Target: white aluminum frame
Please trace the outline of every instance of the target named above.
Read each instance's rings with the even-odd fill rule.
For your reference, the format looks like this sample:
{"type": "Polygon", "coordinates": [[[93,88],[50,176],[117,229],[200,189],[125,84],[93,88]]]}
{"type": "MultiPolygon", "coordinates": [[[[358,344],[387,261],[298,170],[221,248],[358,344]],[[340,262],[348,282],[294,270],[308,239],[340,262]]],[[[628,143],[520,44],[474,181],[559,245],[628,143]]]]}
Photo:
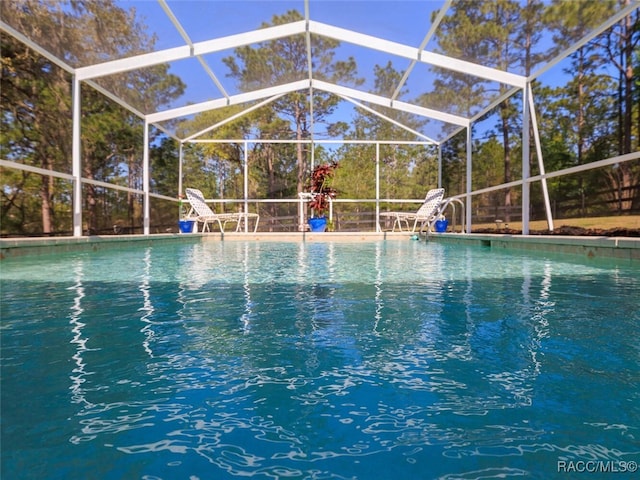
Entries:
{"type": "MultiPolygon", "coordinates": [[[[423,138],[427,137],[358,102],[364,102],[394,109],[455,125],[459,128],[440,141],[429,139],[429,143],[439,145],[448,140],[463,129],[467,130],[467,186],[466,199],[467,231],[471,229],[471,196],[488,189],[473,192],[471,181],[472,164],[471,131],[472,124],[497,105],[520,90],[523,95],[523,141],[522,180],[508,183],[523,186],[522,201],[523,235],[529,232],[529,186],[531,181],[542,181],[543,193],[549,228],[553,229],[546,179],[554,174],[545,174],[531,86],[531,82],[589,41],[640,7],[640,1],[635,0],[528,77],[445,56],[424,49],[454,0],[445,0],[433,24],[418,48],[315,21],[310,18],[309,0],[304,0],[305,19],[298,21],[194,43],[165,0],[157,0],[162,9],[185,41],[185,45],[87,66],[74,68],[1,20],[0,28],[63,69],[73,75],[72,96],[73,136],[72,140],[73,226],[74,236],[82,236],[82,183],[88,183],[81,177],[81,114],[80,93],[82,81],[144,120],[143,184],[144,206],[144,234],[149,235],[150,197],[163,197],[150,194],[149,149],[149,128],[154,126],[180,142],[180,173],[179,188],[182,192],[182,167],[183,143],[195,141],[197,137],[257,108],[265,105],[288,93],[304,90],[310,90],[310,109],[313,113],[313,89],[334,94],[423,138]],[[221,93],[221,98],[182,107],[145,114],[98,85],[93,79],[192,57],[196,58],[221,93]],[[233,95],[227,93],[215,74],[203,60],[203,55],[296,35],[304,35],[307,51],[309,71],[308,78],[285,84],[233,95]],[[316,79],[312,71],[311,34],[327,37],[411,60],[409,67],[390,98],[316,79]],[[411,71],[418,62],[511,86],[510,90],[470,119],[400,101],[397,98],[411,71]],[[183,139],[166,130],[160,123],[232,105],[244,104],[257,101],[258,103],[225,120],[183,139]],[[530,177],[529,166],[529,129],[531,125],[541,175],[530,177]]],[[[439,183],[441,179],[441,152],[439,151],[439,183]]],[[[246,183],[247,158],[245,148],[244,170],[246,183]]],[[[246,212],[248,200],[245,187],[244,203],[246,212]]],[[[312,124],[310,142],[314,141],[312,124]]],[[[505,188],[506,184],[489,189],[505,188]]],[[[68,174],[50,173],[59,176],[68,174]]]]}

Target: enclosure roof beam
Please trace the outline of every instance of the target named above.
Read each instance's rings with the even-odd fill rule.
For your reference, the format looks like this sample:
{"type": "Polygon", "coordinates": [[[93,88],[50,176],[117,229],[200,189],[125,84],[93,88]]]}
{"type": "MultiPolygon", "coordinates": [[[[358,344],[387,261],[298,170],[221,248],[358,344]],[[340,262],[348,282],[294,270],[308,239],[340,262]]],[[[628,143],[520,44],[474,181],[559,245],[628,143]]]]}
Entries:
{"type": "Polygon", "coordinates": [[[609,18],[588,34],[581,38],[580,40],[573,42],[571,46],[565,49],[553,59],[546,63],[529,77],[530,81],[534,80],[553,67],[567,57],[579,49],[587,43],[626,17],[632,14],[636,9],[640,8],[640,1],[636,1],[631,1],[631,3],[609,18]]]}
{"type": "MultiPolygon", "coordinates": [[[[180,117],[187,116],[232,105],[244,103],[278,95],[294,92],[310,88],[310,82],[306,79],[283,85],[266,88],[225,98],[218,99],[155,113],[147,115],[146,119],[152,123],[164,121],[180,117]]],[[[346,87],[340,86],[325,81],[313,80],[313,88],[343,97],[347,97],[385,107],[402,111],[464,127],[468,126],[469,121],[462,117],[398,101],[392,101],[388,98],[346,87]]]]}
{"type": "Polygon", "coordinates": [[[162,63],[175,61],[207,54],[214,52],[227,50],[256,43],[272,40],[297,34],[303,34],[305,30],[305,20],[276,26],[195,43],[191,45],[187,45],[134,56],[83,67],[76,70],[80,80],[84,80],[133,70],[148,67],[162,63]]]}
{"type": "Polygon", "coordinates": [[[249,113],[266,105],[275,101],[283,96],[285,94],[280,94],[265,100],[233,115],[217,123],[191,135],[183,140],[183,143],[190,141],[200,136],[235,120],[249,113]]]}
{"type": "Polygon", "coordinates": [[[76,69],[79,81],[152,66],[161,63],[170,62],[220,51],[228,50],[243,46],[309,32],[315,34],[377,50],[390,54],[433,65],[447,70],[451,70],[521,88],[525,85],[526,78],[522,76],[439,54],[393,42],[372,36],[310,20],[299,21],[228,36],[150,53],[143,54],[76,69]]]}
{"type": "Polygon", "coordinates": [[[440,144],[436,141],[427,136],[415,130],[408,127],[400,122],[389,117],[361,103],[356,101],[351,98],[345,96],[341,96],[343,99],[352,103],[358,107],[371,113],[386,121],[395,125],[414,135],[427,141],[435,145],[440,144]]]}
{"type": "Polygon", "coordinates": [[[231,96],[228,98],[222,98],[159,112],[147,115],[147,120],[153,123],[169,120],[180,117],[192,115],[233,105],[240,104],[297,91],[304,89],[309,88],[309,80],[301,80],[287,84],[271,87],[231,96]]]}
{"type": "Polygon", "coordinates": [[[404,102],[394,101],[378,95],[360,91],[356,89],[345,87],[322,81],[316,80],[314,82],[315,88],[341,96],[348,97],[378,105],[414,114],[448,123],[466,127],[469,122],[466,118],[418,106],[404,102]]]}
{"type": "Polygon", "coordinates": [[[9,34],[34,51],[38,53],[69,73],[74,74],[75,72],[74,68],[69,65],[61,59],[42,47],[41,46],[13,28],[0,19],[0,30],[2,30],[9,34]]]}
{"type": "Polygon", "coordinates": [[[309,28],[311,32],[316,34],[379,51],[433,65],[447,70],[451,70],[485,79],[523,88],[526,82],[526,77],[510,73],[462,60],[408,46],[368,35],[314,21],[309,21],[309,28]]]}
{"type": "MultiPolygon", "coordinates": [[[[174,26],[178,31],[185,42],[191,47],[193,47],[193,42],[186,31],[177,18],[165,0],[158,0],[161,7],[174,26]]],[[[225,97],[229,96],[221,83],[201,55],[197,55],[196,57],[202,67],[219,90],[225,97]]]]}
{"type": "MultiPolygon", "coordinates": [[[[516,93],[521,90],[517,88],[513,88],[505,92],[490,103],[490,104],[474,115],[469,119],[470,123],[474,123],[481,119],[485,115],[489,112],[496,108],[496,107],[516,93]]],[[[442,140],[441,138],[441,144],[446,142],[458,134],[465,127],[462,127],[448,133],[442,140]]]]}
{"type": "MultiPolygon", "coordinates": [[[[446,13],[451,6],[453,0],[446,0],[439,11],[437,16],[431,26],[420,45],[419,50],[422,51],[426,46],[435,33],[446,13]]],[[[393,101],[397,98],[418,61],[418,59],[413,59],[404,74],[391,97],[393,101]]]]}
{"type": "Polygon", "coordinates": [[[90,80],[85,83],[90,86],[103,95],[111,100],[115,103],[121,106],[140,118],[140,119],[144,119],[145,115],[137,109],[132,106],[118,96],[112,93],[104,88],[100,85],[95,82],[90,80]]]}

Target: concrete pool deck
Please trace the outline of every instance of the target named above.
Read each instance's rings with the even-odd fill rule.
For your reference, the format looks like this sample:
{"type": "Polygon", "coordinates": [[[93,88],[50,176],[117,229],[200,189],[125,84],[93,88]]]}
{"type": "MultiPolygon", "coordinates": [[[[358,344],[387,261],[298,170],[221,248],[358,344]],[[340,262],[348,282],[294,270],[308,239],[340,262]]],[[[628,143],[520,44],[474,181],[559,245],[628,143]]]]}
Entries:
{"type": "MultiPolygon", "coordinates": [[[[359,242],[416,238],[411,232],[284,232],[224,233],[214,232],[210,233],[137,235],[120,235],[73,237],[49,237],[0,239],[0,259],[39,255],[47,255],[65,252],[96,251],[107,249],[138,246],[145,247],[160,243],[195,243],[209,241],[275,241],[320,242],[326,241],[343,242],[359,242]]],[[[640,238],[626,237],[537,235],[479,234],[443,233],[417,236],[420,241],[430,241],[443,243],[480,246],[503,250],[519,250],[572,255],[589,259],[614,259],[640,265],[640,238]]]]}

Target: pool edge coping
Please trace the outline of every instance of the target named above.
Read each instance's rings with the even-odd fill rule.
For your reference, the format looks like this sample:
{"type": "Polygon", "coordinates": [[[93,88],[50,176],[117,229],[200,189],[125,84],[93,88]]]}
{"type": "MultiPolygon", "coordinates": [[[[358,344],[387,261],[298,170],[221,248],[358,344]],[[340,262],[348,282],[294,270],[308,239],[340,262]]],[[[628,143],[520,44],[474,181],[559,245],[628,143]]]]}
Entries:
{"type": "Polygon", "coordinates": [[[95,236],[73,237],[48,237],[0,239],[0,260],[24,256],[53,254],[59,252],[96,251],[108,248],[119,248],[137,245],[149,246],[160,243],[198,243],[208,241],[264,241],[319,242],[327,241],[342,242],[360,242],[410,238],[445,243],[454,243],[504,249],[511,249],[576,255],[588,258],[608,258],[626,260],[633,263],[640,263],[640,238],[628,237],[493,234],[471,234],[449,233],[422,235],[418,236],[410,232],[285,232],[225,233],[215,232],[211,233],[95,236]]]}
{"type": "Polygon", "coordinates": [[[630,237],[586,236],[536,235],[485,234],[434,234],[425,236],[427,241],[434,241],[444,243],[454,243],[487,247],[505,250],[515,250],[573,255],[590,259],[598,258],[622,260],[634,264],[640,264],[640,238],[630,237]]]}

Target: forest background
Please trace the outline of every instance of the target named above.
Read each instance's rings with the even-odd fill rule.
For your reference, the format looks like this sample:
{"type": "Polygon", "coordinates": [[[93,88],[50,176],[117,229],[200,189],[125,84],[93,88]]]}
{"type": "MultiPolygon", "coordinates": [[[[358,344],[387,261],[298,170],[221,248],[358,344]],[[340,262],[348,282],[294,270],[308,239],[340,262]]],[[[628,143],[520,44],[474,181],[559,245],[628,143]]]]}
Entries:
{"type": "MultiPolygon", "coordinates": [[[[410,132],[360,107],[349,121],[332,121],[341,99],[315,90],[312,112],[307,91],[288,95],[209,132],[204,139],[252,139],[248,143],[213,143],[186,145],[182,184],[201,189],[208,198],[228,201],[217,204],[218,209],[237,209],[245,189],[243,163],[248,158],[248,198],[262,200],[295,200],[304,187],[312,163],[339,161],[334,184],[340,199],[359,199],[363,201],[338,204],[342,230],[375,228],[374,210],[376,145],[345,142],[350,139],[383,139],[397,142],[380,145],[381,197],[388,199],[421,199],[438,181],[436,148],[407,142],[420,140],[410,132]],[[296,143],[265,143],[253,139],[308,140],[311,124],[323,139],[346,139],[339,145],[296,143]]],[[[545,169],[550,172],[640,150],[640,15],[639,10],[574,52],[563,72],[567,82],[554,87],[533,83],[545,169]]],[[[551,31],[557,52],[583,36],[616,5],[628,5],[630,0],[526,2],[461,0],[454,3],[437,32],[440,54],[468,49],[478,63],[503,69],[519,64],[527,76],[543,61],[527,50],[538,31],[551,31]]],[[[2,75],[0,79],[1,108],[0,158],[51,171],[71,172],[71,75],[3,31],[0,35],[2,75]]],[[[90,181],[83,184],[83,217],[86,233],[139,233],[142,229],[142,196],[130,190],[142,190],[143,121],[94,89],[82,88],[82,176],[90,181]],[[112,190],[99,182],[126,187],[112,190]]],[[[152,48],[157,38],[129,11],[110,0],[47,1],[43,0],[13,0],[0,4],[2,17],[41,38],[64,45],[82,64],[92,64],[116,52],[143,52],[152,48]]],[[[72,182],[28,171],[2,168],[1,235],[69,235],[72,229],[72,182]]],[[[640,162],[634,161],[547,181],[555,218],[638,214],[640,210],[640,162]]],[[[473,189],[507,183],[522,177],[521,98],[516,94],[485,116],[473,138],[473,189]]],[[[229,75],[243,91],[272,78],[292,76],[307,68],[305,43],[286,38],[236,49],[225,61],[229,75]]],[[[163,64],[137,72],[121,84],[110,85],[110,90],[125,98],[134,91],[152,111],[168,105],[183,94],[186,85],[163,64]]],[[[151,191],[174,199],[178,197],[178,143],[159,129],[151,129],[151,191]]],[[[511,187],[473,197],[473,221],[518,220],[521,189],[511,187]]],[[[444,105],[464,97],[468,111],[484,93],[483,85],[441,70],[435,91],[415,100],[417,104],[444,105]]],[[[449,196],[466,192],[466,136],[463,131],[442,146],[442,185],[449,196]]],[[[339,42],[327,38],[315,44],[316,67],[323,77],[353,85],[362,84],[356,59],[332,61],[339,42]]],[[[261,230],[295,230],[296,202],[251,204],[261,214],[261,230]]],[[[245,108],[227,107],[173,125],[179,136],[209,127],[245,108]]],[[[151,213],[153,232],[176,230],[177,202],[154,199],[151,213]]],[[[383,93],[396,86],[404,74],[390,63],[374,66],[374,93],[383,93]]],[[[418,131],[426,121],[389,109],[379,111],[389,118],[418,131]]],[[[544,218],[542,191],[538,184],[532,185],[532,219],[544,218]]],[[[263,27],[304,19],[300,12],[290,11],[272,17],[263,27]]],[[[539,174],[534,150],[531,162],[531,175],[539,174]]],[[[383,208],[396,210],[398,205],[390,202],[383,208]]]]}

